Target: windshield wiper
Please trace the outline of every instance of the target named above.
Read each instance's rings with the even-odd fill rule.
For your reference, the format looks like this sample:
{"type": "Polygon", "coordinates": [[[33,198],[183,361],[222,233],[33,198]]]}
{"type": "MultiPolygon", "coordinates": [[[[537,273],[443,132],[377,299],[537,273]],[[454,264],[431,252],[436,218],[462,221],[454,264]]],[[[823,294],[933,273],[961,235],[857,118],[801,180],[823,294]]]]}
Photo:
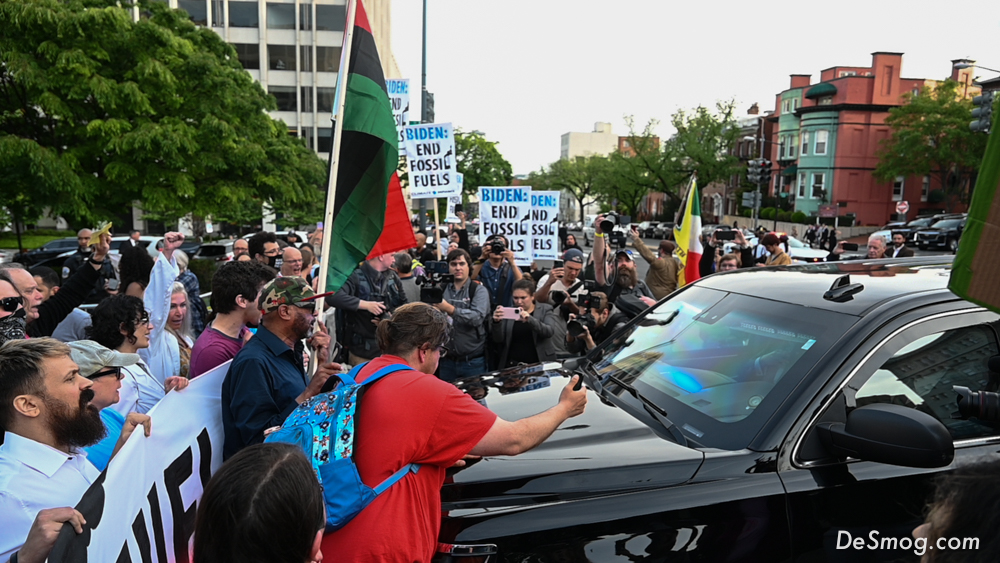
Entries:
{"type": "Polygon", "coordinates": [[[660,407],[639,393],[635,387],[610,374],[605,377],[616,385],[627,391],[635,398],[641,402],[645,410],[656,420],[660,423],[664,430],[670,434],[679,445],[687,447],[688,443],[686,438],[680,430],[668,417],[668,413],[660,407]]]}

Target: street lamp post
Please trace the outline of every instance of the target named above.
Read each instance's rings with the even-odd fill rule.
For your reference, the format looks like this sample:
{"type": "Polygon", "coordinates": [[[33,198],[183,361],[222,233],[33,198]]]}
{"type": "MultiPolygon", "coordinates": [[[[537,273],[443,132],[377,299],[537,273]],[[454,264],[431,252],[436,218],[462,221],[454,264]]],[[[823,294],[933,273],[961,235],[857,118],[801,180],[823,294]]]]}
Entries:
{"type": "MultiPolygon", "coordinates": [[[[765,175],[762,167],[756,183],[757,185],[753,215],[754,221],[754,229],[757,229],[759,221],[759,212],[762,199],[761,192],[761,185],[765,176],[770,182],[770,161],[764,158],[764,144],[767,143],[779,145],[779,155],[784,145],[784,141],[773,141],[764,139],[762,133],[760,137],[746,136],[742,139],[746,141],[755,141],[760,143],[758,162],[762,165],[766,163],[768,171],[765,175]]],[[[775,216],[775,231],[777,228],[777,213],[775,216]]],[[[780,164],[779,166],[779,174],[780,172],[780,164]]]]}
{"type": "Polygon", "coordinates": [[[960,70],[974,67],[996,73],[1000,73],[1000,70],[993,69],[985,66],[972,63],[960,62],[955,64],[954,63],[954,68],[960,70]]]}

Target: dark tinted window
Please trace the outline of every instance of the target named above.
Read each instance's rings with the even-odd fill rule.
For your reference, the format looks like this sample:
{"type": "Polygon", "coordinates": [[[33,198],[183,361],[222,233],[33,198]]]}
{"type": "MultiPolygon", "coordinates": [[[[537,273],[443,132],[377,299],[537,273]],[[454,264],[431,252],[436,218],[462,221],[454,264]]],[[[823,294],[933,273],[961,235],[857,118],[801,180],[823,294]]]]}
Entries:
{"type": "Polygon", "coordinates": [[[238,58],[242,66],[246,69],[260,69],[260,49],[258,44],[233,44],[237,52],[238,58]]]}
{"type": "Polygon", "coordinates": [[[300,25],[299,30],[312,31],[312,5],[308,3],[302,3],[300,6],[300,25]]]}
{"type": "Polygon", "coordinates": [[[268,52],[268,61],[269,69],[274,70],[296,70],[296,47],[293,45],[269,45],[267,46],[268,52]]]}
{"type": "Polygon", "coordinates": [[[178,8],[186,11],[189,15],[191,21],[199,25],[207,25],[207,8],[205,0],[178,0],[178,8]]]}
{"type": "Polygon", "coordinates": [[[938,229],[954,229],[958,227],[962,221],[961,219],[947,219],[936,222],[932,226],[933,228],[938,229]]]}
{"type": "Polygon", "coordinates": [[[346,19],[346,7],[343,5],[328,5],[320,4],[316,6],[316,29],[330,31],[344,31],[346,19]]]}
{"type": "Polygon", "coordinates": [[[282,29],[295,30],[295,8],[294,4],[267,3],[266,7],[267,15],[267,28],[272,29],[282,29]]]}
{"type": "Polygon", "coordinates": [[[313,112],[313,92],[311,86],[303,86],[301,89],[301,102],[300,107],[303,112],[313,112]]]}
{"type": "MultiPolygon", "coordinates": [[[[945,425],[956,440],[997,435],[992,426],[976,420],[962,420],[957,417],[957,395],[952,388],[957,384],[975,391],[986,390],[989,380],[988,359],[999,353],[996,335],[989,325],[976,325],[930,334],[905,344],[879,367],[856,393],[857,406],[875,403],[892,403],[911,407],[932,415],[945,425]]],[[[888,342],[888,346],[904,344],[904,335],[896,338],[900,343],[888,342]]]]}
{"type": "Polygon", "coordinates": [[[341,47],[330,47],[316,46],[317,70],[323,72],[338,72],[341,53],[341,47]]]}
{"type": "Polygon", "coordinates": [[[229,7],[230,27],[243,27],[254,28],[259,27],[259,14],[257,2],[237,1],[229,1],[229,7]]]}
{"type": "Polygon", "coordinates": [[[332,149],[332,128],[321,128],[323,127],[317,129],[317,152],[330,152],[332,149]]]}
{"type": "Polygon", "coordinates": [[[313,70],[312,59],[312,46],[307,45],[300,46],[299,70],[307,72],[311,72],[313,70]]]}
{"type": "Polygon", "coordinates": [[[224,256],[229,250],[226,245],[203,245],[199,250],[199,256],[204,257],[217,257],[224,256]]]}
{"type": "Polygon", "coordinates": [[[317,111],[322,112],[332,112],[334,103],[335,93],[335,88],[329,88],[317,87],[317,111]]]}
{"type": "Polygon", "coordinates": [[[268,86],[268,92],[276,98],[278,111],[296,111],[297,107],[297,101],[296,88],[292,86],[272,86],[268,86]]]}

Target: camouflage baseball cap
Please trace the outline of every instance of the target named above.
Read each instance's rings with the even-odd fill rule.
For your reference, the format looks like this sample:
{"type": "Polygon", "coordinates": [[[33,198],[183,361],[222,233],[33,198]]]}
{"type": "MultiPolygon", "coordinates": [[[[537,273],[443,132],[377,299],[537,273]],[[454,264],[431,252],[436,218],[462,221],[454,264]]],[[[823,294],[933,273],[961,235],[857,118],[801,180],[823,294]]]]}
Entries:
{"type": "Polygon", "coordinates": [[[332,294],[332,292],[316,294],[302,277],[278,277],[271,281],[263,288],[258,303],[258,308],[265,314],[274,311],[281,305],[294,305],[298,303],[307,302],[332,294]]]}

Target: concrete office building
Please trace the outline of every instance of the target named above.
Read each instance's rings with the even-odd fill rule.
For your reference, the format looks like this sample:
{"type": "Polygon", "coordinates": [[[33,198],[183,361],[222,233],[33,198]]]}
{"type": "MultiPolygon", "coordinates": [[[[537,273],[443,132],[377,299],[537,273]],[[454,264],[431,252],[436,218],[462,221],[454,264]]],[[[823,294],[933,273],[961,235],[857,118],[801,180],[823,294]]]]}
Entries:
{"type": "Polygon", "coordinates": [[[612,124],[603,122],[596,122],[592,133],[571,132],[563,134],[561,138],[561,144],[560,159],[595,156],[606,156],[616,151],[619,146],[619,137],[612,132],[612,124]]]}

